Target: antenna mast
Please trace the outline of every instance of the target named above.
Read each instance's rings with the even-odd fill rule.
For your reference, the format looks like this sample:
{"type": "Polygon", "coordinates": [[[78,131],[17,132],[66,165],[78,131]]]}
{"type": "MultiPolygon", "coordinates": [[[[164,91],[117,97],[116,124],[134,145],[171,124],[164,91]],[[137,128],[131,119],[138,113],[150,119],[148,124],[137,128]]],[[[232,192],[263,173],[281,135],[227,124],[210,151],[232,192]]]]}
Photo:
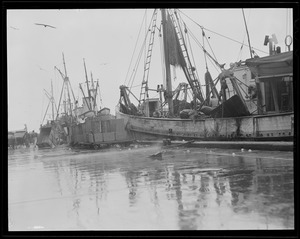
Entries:
{"type": "Polygon", "coordinates": [[[253,58],[252,53],[250,41],[250,39],[247,26],[245,17],[243,8],[242,10],[243,16],[246,30],[248,41],[250,53],[251,58],[253,58]]]}

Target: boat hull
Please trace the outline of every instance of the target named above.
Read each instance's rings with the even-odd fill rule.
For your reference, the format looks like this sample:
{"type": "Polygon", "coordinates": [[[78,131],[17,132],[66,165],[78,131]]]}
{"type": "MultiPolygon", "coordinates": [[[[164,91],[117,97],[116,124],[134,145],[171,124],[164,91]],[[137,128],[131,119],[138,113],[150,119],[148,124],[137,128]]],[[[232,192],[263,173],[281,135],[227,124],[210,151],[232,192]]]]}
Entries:
{"type": "Polygon", "coordinates": [[[105,116],[91,118],[87,118],[84,123],[74,125],[70,128],[71,140],[71,145],[78,145],[92,147],[98,147],[105,145],[120,144],[124,144],[128,143],[132,141],[132,139],[128,133],[125,129],[124,120],[122,119],[115,119],[115,117],[110,115],[105,116]]]}
{"type": "Polygon", "coordinates": [[[135,140],[147,140],[160,138],[183,139],[212,140],[259,140],[278,141],[276,140],[292,141],[294,137],[294,112],[269,115],[262,115],[228,118],[209,118],[194,120],[189,119],[167,118],[141,117],[126,114],[116,111],[116,118],[123,118],[127,129],[135,140]]]}
{"type": "Polygon", "coordinates": [[[53,148],[63,143],[62,135],[60,132],[63,130],[59,128],[63,127],[57,123],[55,123],[55,124],[47,126],[42,126],[40,129],[39,137],[38,135],[36,146],[37,144],[38,148],[53,148]]]}

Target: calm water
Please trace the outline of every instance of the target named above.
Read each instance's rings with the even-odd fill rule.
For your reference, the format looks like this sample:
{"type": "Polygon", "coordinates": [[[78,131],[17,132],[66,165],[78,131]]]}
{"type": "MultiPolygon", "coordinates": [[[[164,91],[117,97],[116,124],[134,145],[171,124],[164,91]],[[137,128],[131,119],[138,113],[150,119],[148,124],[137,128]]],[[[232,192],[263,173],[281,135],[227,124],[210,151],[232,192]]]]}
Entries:
{"type": "Polygon", "coordinates": [[[26,230],[145,230],[177,230],[190,230],[281,229],[294,229],[294,207],[293,152],[244,151],[217,149],[198,149],[192,148],[176,149],[164,152],[161,160],[147,157],[161,150],[159,147],[151,146],[146,147],[136,146],[130,149],[112,149],[105,151],[76,151],[65,148],[45,150],[23,149],[8,152],[8,187],[9,231],[26,230]]]}

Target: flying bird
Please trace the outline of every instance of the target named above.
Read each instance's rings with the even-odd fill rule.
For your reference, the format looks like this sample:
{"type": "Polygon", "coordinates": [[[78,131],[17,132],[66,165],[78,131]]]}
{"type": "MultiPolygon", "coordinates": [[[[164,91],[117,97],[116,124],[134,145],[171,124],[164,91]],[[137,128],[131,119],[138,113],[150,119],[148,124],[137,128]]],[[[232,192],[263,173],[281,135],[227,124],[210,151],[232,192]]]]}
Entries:
{"type": "Polygon", "coordinates": [[[38,65],[36,66],[38,66],[40,70],[47,71],[38,65]]]}
{"type": "Polygon", "coordinates": [[[56,27],[49,25],[45,24],[35,23],[36,25],[40,25],[46,27],[56,28],[56,27]]]}
{"type": "Polygon", "coordinates": [[[19,29],[11,26],[9,27],[15,30],[19,30],[19,29]]]}

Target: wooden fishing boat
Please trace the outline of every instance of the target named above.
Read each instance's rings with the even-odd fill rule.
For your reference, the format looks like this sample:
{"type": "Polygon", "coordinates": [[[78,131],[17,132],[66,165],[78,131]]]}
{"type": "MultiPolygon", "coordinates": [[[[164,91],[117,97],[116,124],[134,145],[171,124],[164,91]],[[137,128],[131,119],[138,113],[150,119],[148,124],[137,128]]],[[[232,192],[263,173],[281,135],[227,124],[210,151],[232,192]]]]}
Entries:
{"type": "MultiPolygon", "coordinates": [[[[145,59],[143,78],[141,80],[141,90],[139,99],[133,93],[131,87],[124,85],[120,86],[120,98],[116,112],[117,118],[123,119],[129,134],[135,139],[155,139],[159,138],[209,140],[293,140],[294,134],[293,81],[293,51],[281,53],[280,48],[275,46],[275,37],[265,39],[265,45],[269,44],[270,56],[261,57],[257,56],[231,65],[229,69],[225,69],[223,65],[219,64],[205,48],[201,45],[204,54],[214,62],[222,72],[213,80],[208,69],[205,75],[205,94],[201,86],[196,67],[191,58],[192,54],[187,35],[189,31],[187,25],[180,17],[177,10],[161,10],[162,21],[160,26],[157,22],[158,9],[153,14],[147,37],[149,43],[145,59]],[[164,71],[165,75],[159,84],[151,86],[148,80],[152,57],[155,33],[158,29],[163,38],[164,71]],[[181,69],[187,82],[180,83],[176,89],[172,89],[172,68],[181,69]],[[190,103],[186,98],[189,91],[192,95],[190,103]],[[132,95],[137,101],[137,106],[132,103],[132,95]],[[153,91],[157,97],[148,97],[153,91]]],[[[206,35],[202,26],[202,35],[205,40],[206,35]]]]}
{"type": "Polygon", "coordinates": [[[97,149],[115,144],[126,144],[131,143],[132,139],[125,129],[124,120],[122,119],[117,119],[114,115],[110,114],[110,109],[106,107],[101,108],[100,103],[102,99],[98,100],[100,94],[99,81],[94,81],[91,72],[91,79],[88,80],[85,63],[84,61],[84,65],[86,76],[86,81],[84,84],[80,84],[80,89],[83,96],[82,101],[83,103],[81,107],[77,106],[74,110],[75,119],[72,124],[68,127],[68,134],[70,145],[74,147],[76,146],[97,149]]]}
{"type": "Polygon", "coordinates": [[[20,130],[10,131],[8,131],[8,147],[14,149],[19,146],[26,146],[27,148],[31,146],[30,145],[29,135],[27,131],[27,127],[25,124],[25,128],[20,130]]]}
{"type": "Polygon", "coordinates": [[[53,148],[59,145],[64,144],[68,142],[68,131],[67,133],[68,125],[72,122],[74,117],[72,114],[73,109],[73,105],[70,98],[70,90],[72,93],[74,101],[75,99],[74,94],[72,89],[71,84],[67,75],[66,67],[64,58],[63,54],[63,61],[65,72],[66,73],[62,73],[57,67],[55,67],[61,75],[63,80],[62,90],[61,91],[58,107],[55,102],[53,95],[53,86],[51,80],[51,93],[49,93],[44,89],[45,93],[49,100],[42,122],[40,126],[40,132],[36,144],[40,149],[45,148],[53,148]],[[44,125],[44,121],[46,118],[50,104],[51,104],[52,108],[52,113],[50,117],[44,125]],[[61,103],[63,94],[65,98],[61,103]],[[62,108],[62,111],[59,110],[62,108]]]}

